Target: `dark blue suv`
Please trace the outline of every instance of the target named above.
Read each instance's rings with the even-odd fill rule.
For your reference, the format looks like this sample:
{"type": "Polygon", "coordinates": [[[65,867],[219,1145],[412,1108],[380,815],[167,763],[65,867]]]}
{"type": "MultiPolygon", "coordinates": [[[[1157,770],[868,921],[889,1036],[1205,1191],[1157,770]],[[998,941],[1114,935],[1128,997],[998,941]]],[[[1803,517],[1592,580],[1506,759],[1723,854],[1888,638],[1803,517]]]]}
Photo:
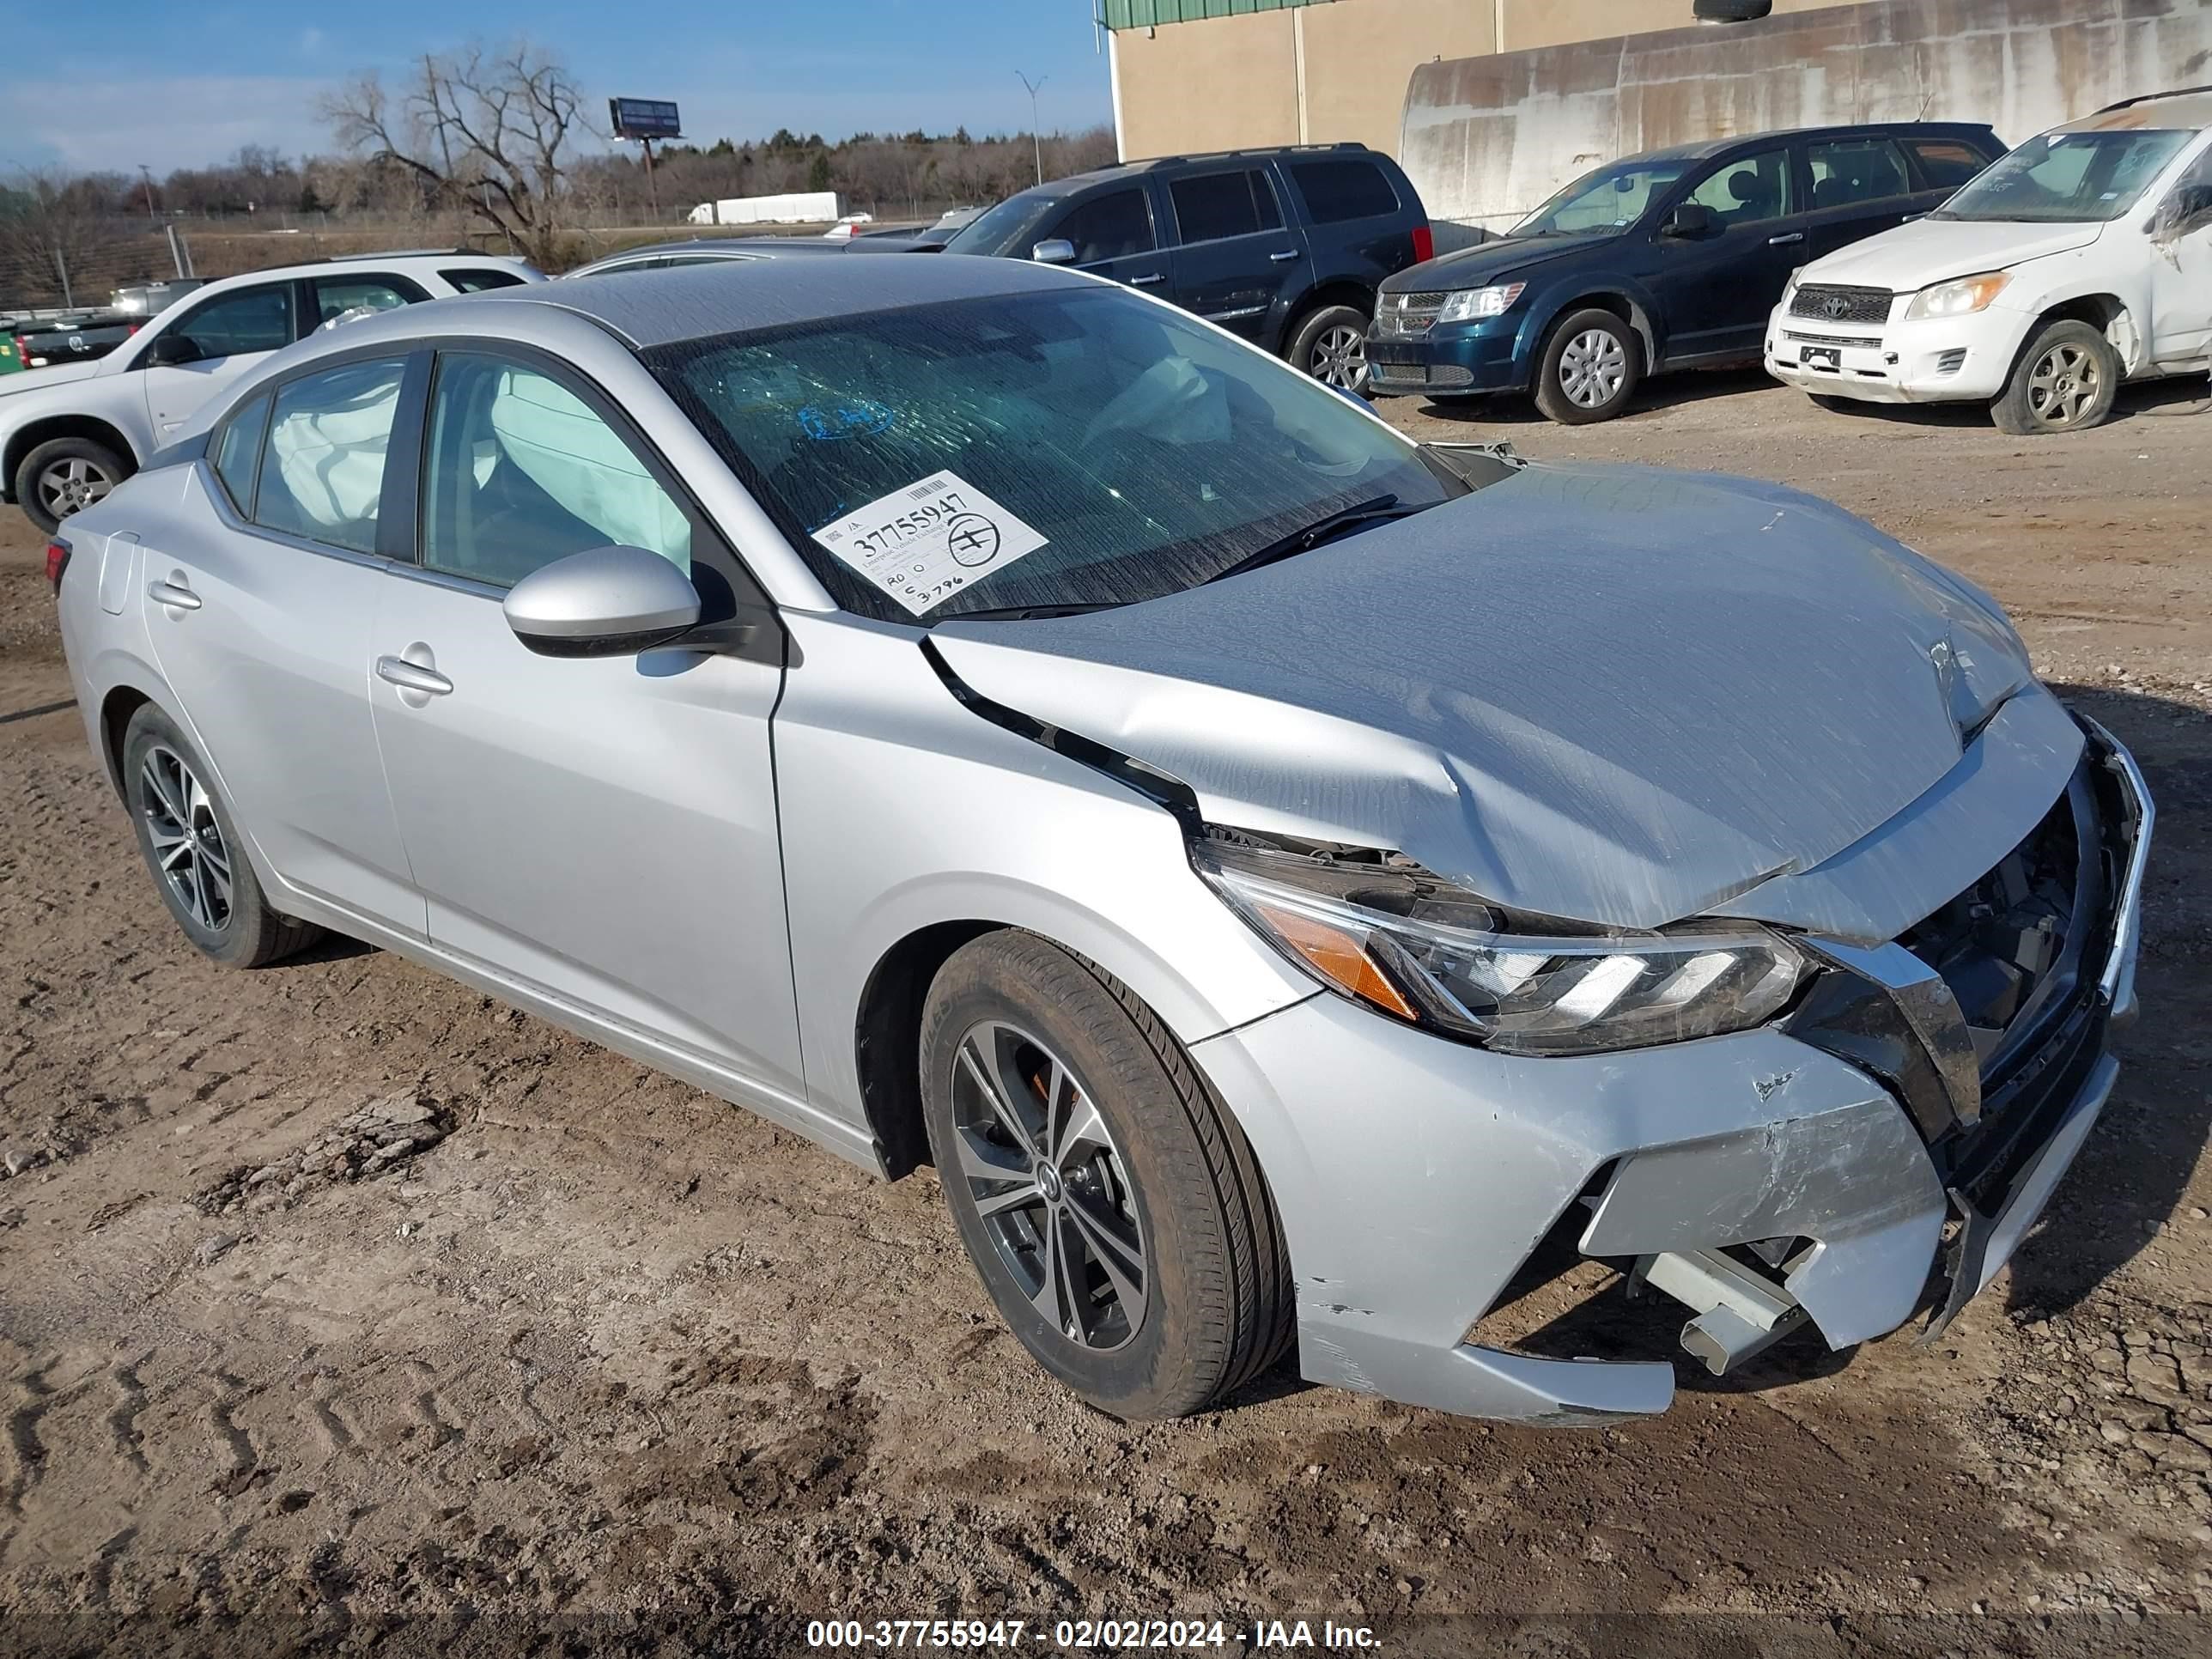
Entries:
{"type": "Polygon", "coordinates": [[[1395,161],[1358,143],[1346,143],[1167,158],[1124,164],[1048,183],[1004,200],[954,234],[944,252],[1017,258],[1074,265],[1171,300],[1344,391],[1358,391],[1366,380],[1364,341],[1382,280],[1432,255],[1431,229],[1418,194],[1395,161]]]}
{"type": "Polygon", "coordinates": [[[1528,390],[1550,419],[1575,425],[1611,418],[1626,409],[1645,374],[1759,360],[1765,326],[1796,267],[1931,210],[2007,149],[1987,125],[1922,123],[1809,129],[1729,138],[1649,152],[1601,166],[1563,189],[1507,235],[1401,272],[1385,282],[1366,347],[1373,394],[1441,396],[1528,390]]]}

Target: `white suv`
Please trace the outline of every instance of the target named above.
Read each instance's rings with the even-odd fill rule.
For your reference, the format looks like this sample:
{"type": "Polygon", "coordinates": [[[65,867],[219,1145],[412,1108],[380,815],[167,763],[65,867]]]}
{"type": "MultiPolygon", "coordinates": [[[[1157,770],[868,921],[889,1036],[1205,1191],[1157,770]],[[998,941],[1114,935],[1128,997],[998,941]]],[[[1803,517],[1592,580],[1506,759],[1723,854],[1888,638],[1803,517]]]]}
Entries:
{"type": "Polygon", "coordinates": [[[47,534],[64,518],[108,493],[167,443],[209,398],[275,350],[354,311],[386,307],[544,279],[522,261],[446,250],[368,255],[258,271],[212,283],[153,318],[125,345],[100,360],[54,367],[0,380],[0,501],[14,501],[47,534]]]}
{"type": "Polygon", "coordinates": [[[2122,381],[2212,368],[2212,88],[2134,100],[2053,130],[2015,149],[1924,217],[1815,261],[1796,274],[1768,325],[1764,356],[1769,373],[1820,398],[1893,403],[1988,401],[1998,428],[2019,434],[2088,428],[2106,418],[2122,381]]]}

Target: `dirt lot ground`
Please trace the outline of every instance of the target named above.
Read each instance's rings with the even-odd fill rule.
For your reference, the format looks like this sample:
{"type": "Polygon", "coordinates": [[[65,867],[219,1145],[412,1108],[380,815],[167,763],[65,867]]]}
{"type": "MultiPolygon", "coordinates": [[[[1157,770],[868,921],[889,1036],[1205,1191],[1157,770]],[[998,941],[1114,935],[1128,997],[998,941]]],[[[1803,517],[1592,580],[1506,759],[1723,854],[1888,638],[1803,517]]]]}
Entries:
{"type": "MultiPolygon", "coordinates": [[[[739,1112],[388,956],[344,947],[246,976],[207,966],[167,922],[84,744],[28,532],[9,511],[0,593],[0,1626],[22,1647],[83,1644],[128,1613],[143,1643],[282,1647],[286,1633],[367,1649],[410,1619],[484,1620],[478,1635],[563,1619],[634,1647],[711,1615],[728,1650],[799,1650],[809,1617],[1192,1615],[1384,1625],[1443,1650],[1567,1656],[1658,1641],[1771,1653],[1784,1630],[1818,1652],[2201,1645],[2212,1600],[2212,428],[2190,386],[2132,397],[2113,425],[2076,440],[2014,441],[1966,416],[1824,415],[1794,393],[1739,375],[1677,382],[1632,420],[1575,433],[1505,407],[1480,420],[1389,406],[1420,435],[1510,438],[1532,455],[1617,458],[1758,473],[1829,495],[1991,587],[2019,619],[2045,675],[2135,746],[2159,798],[2141,1000],[2118,1094],[2043,1227],[1934,1352],[1898,1337],[1839,1357],[1795,1344],[1723,1385],[1686,1364],[1671,1415],[1604,1433],[1505,1429],[1302,1386],[1288,1366],[1214,1417],[1127,1427],[1081,1408],[1030,1366],[990,1314],[927,1172],[889,1188],[739,1112]],[[422,1144],[356,1179],[301,1174],[310,1146],[362,1157],[404,1133],[422,1144]],[[1735,1622],[1620,1617],[1695,1612],[1771,1615],[1735,1622]],[[240,1171],[278,1170],[234,1213],[240,1171]]],[[[1644,1304],[1619,1311],[1635,1339],[1664,1346],[1668,1321],[1644,1304]]]]}

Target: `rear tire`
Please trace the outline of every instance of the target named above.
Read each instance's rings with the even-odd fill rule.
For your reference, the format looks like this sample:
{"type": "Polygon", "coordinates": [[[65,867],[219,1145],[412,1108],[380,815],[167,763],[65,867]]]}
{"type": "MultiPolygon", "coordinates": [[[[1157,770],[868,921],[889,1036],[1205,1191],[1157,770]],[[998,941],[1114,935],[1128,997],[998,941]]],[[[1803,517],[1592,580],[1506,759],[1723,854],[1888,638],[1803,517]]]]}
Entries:
{"type": "Polygon", "coordinates": [[[89,439],[70,436],[49,441],[31,449],[19,465],[14,482],[15,496],[27,516],[45,534],[52,535],[62,520],[103,498],[132,473],[131,464],[106,446],[89,439]]]}
{"type": "Polygon", "coordinates": [[[2001,431],[2014,435],[2039,435],[2087,430],[2103,423],[2110,416],[2124,371],[2117,352],[2100,331],[2083,322],[2059,319],[2037,332],[2019,359],[2003,393],[1990,408],[1993,422],[2001,431]]]}
{"type": "Polygon", "coordinates": [[[1368,371],[1364,346],[1369,317],[1352,305],[1332,305],[1321,307],[1303,319],[1293,333],[1285,359],[1302,372],[1337,389],[1364,395],[1367,390],[1368,371]]]}
{"type": "Polygon", "coordinates": [[[936,1167],[963,1243],[1008,1327],[1042,1367],[1098,1409],[1123,1419],[1170,1418],[1202,1410],[1274,1363],[1292,1340],[1293,1287],[1280,1227],[1251,1150],[1177,1042],[1140,1000],[1100,969],[1035,935],[1008,929],[963,946],[938,974],[925,1003],[920,1046],[925,1121],[936,1167]],[[1056,1243],[1071,1240],[1069,1279],[1052,1279],[1056,1243]]]}
{"type": "Polygon", "coordinates": [[[122,752],[125,794],[141,852],[159,894],[186,938],[206,956],[225,966],[254,969],[295,953],[319,935],[319,927],[281,915],[270,905],[249,861],[228,807],[213,785],[211,772],[194,745],[157,705],[141,705],[126,727],[122,752]]]}
{"type": "Polygon", "coordinates": [[[1642,346],[1631,325],[1610,311],[1590,307],[1571,314],[1554,325],[1540,356],[1534,398],[1540,411],[1554,422],[1571,425],[1589,424],[1613,418],[1626,410],[1643,376],[1642,346]]]}

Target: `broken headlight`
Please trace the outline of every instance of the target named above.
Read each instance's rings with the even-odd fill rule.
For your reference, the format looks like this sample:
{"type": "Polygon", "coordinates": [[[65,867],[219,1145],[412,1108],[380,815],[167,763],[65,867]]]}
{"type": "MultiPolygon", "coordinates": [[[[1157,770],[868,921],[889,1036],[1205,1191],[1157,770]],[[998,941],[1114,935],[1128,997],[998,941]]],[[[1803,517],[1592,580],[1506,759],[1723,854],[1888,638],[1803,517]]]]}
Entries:
{"type": "Polygon", "coordinates": [[[1784,939],[1752,923],[1701,922],[1648,933],[1542,932],[1516,927],[1498,908],[1395,854],[1278,843],[1238,830],[1213,829],[1192,851],[1199,872],[1248,921],[1332,988],[1401,1019],[1510,1054],[1564,1055],[1645,1046],[1747,1029],[1765,1023],[1788,1006],[1808,967],[1804,957],[1784,939]]]}

